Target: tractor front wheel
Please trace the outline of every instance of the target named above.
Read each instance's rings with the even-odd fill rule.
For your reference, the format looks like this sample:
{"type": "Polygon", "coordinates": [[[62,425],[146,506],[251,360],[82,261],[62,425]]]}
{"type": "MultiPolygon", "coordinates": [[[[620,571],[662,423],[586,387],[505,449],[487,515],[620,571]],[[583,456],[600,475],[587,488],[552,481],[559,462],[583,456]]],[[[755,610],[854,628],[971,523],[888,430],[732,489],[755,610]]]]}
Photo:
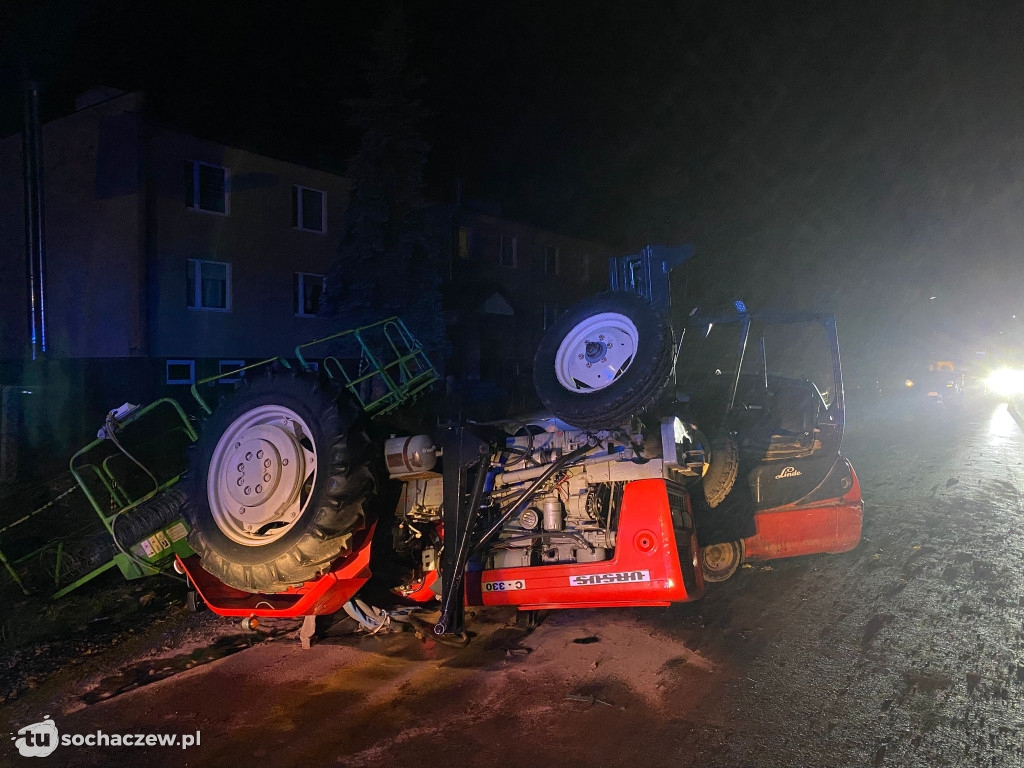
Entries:
{"type": "Polygon", "coordinates": [[[643,298],[631,293],[612,292],[600,294],[580,302],[560,316],[544,335],[535,356],[533,373],[536,393],[553,415],[578,428],[596,430],[618,428],[632,416],[643,412],[661,396],[668,382],[673,356],[672,331],[658,313],[643,298]]]}

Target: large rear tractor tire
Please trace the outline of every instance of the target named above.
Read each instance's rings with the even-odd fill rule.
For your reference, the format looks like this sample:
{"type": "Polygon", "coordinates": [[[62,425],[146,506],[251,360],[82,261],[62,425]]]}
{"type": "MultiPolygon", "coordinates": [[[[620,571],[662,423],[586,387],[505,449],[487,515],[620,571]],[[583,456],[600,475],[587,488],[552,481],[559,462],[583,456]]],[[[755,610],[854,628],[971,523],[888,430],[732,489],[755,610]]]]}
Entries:
{"type": "Polygon", "coordinates": [[[552,414],[573,426],[585,429],[612,429],[624,424],[631,416],[642,413],[662,395],[670,375],[673,356],[672,332],[659,314],[642,298],[631,293],[611,292],[596,295],[579,303],[561,315],[543,337],[534,360],[534,381],[537,395],[552,414]]]}
{"type": "Polygon", "coordinates": [[[361,411],[335,387],[297,376],[277,375],[246,384],[220,405],[206,423],[190,455],[187,479],[190,544],[200,556],[203,568],[229,586],[249,592],[280,592],[319,576],[350,548],[352,533],[365,525],[363,502],[375,489],[366,454],[369,440],[357,426],[361,411]]]}

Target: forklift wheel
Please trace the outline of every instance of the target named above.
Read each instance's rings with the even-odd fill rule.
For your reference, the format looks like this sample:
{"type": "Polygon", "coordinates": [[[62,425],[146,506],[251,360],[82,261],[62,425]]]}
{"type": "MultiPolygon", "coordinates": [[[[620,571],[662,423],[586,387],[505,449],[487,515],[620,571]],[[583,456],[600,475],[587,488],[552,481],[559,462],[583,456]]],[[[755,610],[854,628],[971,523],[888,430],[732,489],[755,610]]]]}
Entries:
{"type": "Polygon", "coordinates": [[[737,571],[743,560],[744,554],[743,544],[741,540],[710,545],[702,548],[701,553],[702,567],[705,581],[714,583],[726,581],[737,571]]]}

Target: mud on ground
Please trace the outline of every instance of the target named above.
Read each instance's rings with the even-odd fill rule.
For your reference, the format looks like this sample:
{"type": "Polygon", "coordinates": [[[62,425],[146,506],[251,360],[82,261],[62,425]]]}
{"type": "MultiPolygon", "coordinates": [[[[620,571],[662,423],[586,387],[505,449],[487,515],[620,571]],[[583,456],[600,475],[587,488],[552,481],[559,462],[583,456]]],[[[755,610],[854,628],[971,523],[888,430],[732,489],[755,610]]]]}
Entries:
{"type": "MultiPolygon", "coordinates": [[[[474,642],[462,651],[419,641],[412,633],[368,637],[340,624],[309,652],[282,629],[275,638],[182,671],[157,659],[156,651],[172,658],[217,646],[213,626],[231,638],[234,624],[179,613],[170,593],[138,647],[123,639],[96,654],[106,668],[125,667],[119,679],[82,663],[55,672],[1,710],[13,727],[50,713],[64,731],[200,733],[202,744],[189,750],[162,748],[132,749],[132,756],[169,765],[214,766],[248,761],[277,766],[415,764],[442,760],[466,766],[551,765],[852,766],[1021,765],[1024,718],[1024,437],[1001,405],[978,401],[959,410],[910,408],[899,402],[852,404],[846,449],[860,475],[866,502],[864,540],[854,552],[752,565],[724,584],[711,586],[703,601],[669,608],[554,612],[532,633],[511,625],[509,612],[485,611],[473,618],[474,642]],[[140,661],[177,672],[140,687],[140,661]]],[[[102,749],[61,747],[61,765],[105,765],[118,757],[102,749]]],[[[135,584],[122,587],[138,601],[135,584]]]]}

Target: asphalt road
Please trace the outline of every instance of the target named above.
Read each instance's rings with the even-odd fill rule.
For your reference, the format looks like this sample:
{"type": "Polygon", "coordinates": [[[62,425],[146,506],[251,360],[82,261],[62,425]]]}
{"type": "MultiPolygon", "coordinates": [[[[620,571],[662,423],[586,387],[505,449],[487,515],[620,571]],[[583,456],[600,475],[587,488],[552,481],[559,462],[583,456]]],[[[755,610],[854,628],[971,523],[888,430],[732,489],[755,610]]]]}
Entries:
{"type": "Polygon", "coordinates": [[[464,651],[422,644],[411,635],[330,637],[307,652],[291,640],[277,639],[77,711],[51,714],[62,732],[201,733],[201,744],[191,748],[60,747],[50,759],[61,765],[108,765],[124,759],[174,766],[451,765],[463,766],[574,765],[629,766],[1024,766],[1024,532],[1024,436],[1000,404],[975,401],[958,410],[883,402],[851,406],[845,451],[860,474],[866,505],[863,542],[852,553],[779,561],[744,569],[726,584],[712,585],[701,602],[658,609],[560,612],[531,633],[505,624],[507,612],[477,616],[478,638],[464,651]]]}

